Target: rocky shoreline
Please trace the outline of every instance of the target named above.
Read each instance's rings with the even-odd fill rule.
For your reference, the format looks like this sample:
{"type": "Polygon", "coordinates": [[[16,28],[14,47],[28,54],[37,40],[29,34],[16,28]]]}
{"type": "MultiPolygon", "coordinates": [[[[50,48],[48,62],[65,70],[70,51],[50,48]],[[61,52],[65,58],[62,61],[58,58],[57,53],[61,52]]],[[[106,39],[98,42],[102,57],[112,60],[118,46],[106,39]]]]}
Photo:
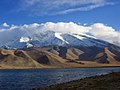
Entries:
{"type": "Polygon", "coordinates": [[[33,89],[31,90],[120,90],[120,72],[114,72],[106,75],[96,76],[95,76],[83,79],[73,81],[65,83],[54,85],[47,87],[43,88],[33,89]]]}

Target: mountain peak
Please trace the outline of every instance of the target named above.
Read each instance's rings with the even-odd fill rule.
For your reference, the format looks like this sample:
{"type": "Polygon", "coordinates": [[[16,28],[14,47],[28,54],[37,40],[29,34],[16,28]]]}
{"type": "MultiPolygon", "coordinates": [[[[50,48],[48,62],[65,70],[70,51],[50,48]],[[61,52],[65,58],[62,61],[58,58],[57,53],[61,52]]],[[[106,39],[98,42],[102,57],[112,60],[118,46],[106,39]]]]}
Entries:
{"type": "MultiPolygon", "coordinates": [[[[37,32],[27,33],[29,32],[25,33],[23,32],[27,32],[25,31],[21,32],[24,33],[25,34],[18,34],[16,37],[10,36],[9,40],[8,38],[5,43],[0,42],[1,43],[1,47],[5,46],[10,48],[14,48],[18,49],[26,47],[28,48],[29,47],[34,47],[32,46],[39,47],[48,46],[53,45],[64,46],[68,47],[67,46],[77,47],[75,46],[83,46],[88,47],[92,46],[103,47],[107,46],[109,43],[106,42],[101,40],[97,39],[94,37],[84,34],[80,34],[66,33],[58,33],[51,31],[47,30],[45,31],[37,32]]],[[[3,39],[5,39],[4,36],[3,39]]]]}

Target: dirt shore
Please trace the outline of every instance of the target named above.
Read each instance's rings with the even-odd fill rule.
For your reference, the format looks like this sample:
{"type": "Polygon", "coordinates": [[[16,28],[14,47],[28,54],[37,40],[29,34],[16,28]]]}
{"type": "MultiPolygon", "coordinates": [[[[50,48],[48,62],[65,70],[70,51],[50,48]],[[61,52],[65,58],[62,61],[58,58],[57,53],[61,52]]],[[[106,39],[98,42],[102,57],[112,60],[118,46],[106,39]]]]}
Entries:
{"type": "Polygon", "coordinates": [[[34,90],[120,90],[120,72],[115,72],[105,75],[91,77],[83,79],[73,81],[61,84],[50,86],[45,88],[31,89],[34,90]]]}

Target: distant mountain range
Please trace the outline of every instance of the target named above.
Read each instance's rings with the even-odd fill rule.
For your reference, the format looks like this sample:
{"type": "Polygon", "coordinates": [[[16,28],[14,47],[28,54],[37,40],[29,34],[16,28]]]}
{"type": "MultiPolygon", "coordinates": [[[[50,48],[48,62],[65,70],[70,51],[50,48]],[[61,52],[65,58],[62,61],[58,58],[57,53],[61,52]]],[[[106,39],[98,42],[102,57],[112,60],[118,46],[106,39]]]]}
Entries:
{"type": "Polygon", "coordinates": [[[104,41],[98,39],[92,36],[83,34],[63,33],[58,33],[51,31],[46,30],[40,31],[31,31],[33,32],[26,30],[20,30],[19,33],[16,31],[12,30],[8,32],[3,34],[2,33],[1,31],[0,36],[0,48],[1,46],[0,53],[0,67],[3,68],[58,68],[77,67],[94,67],[113,66],[120,66],[120,47],[104,41]],[[11,36],[10,35],[8,39],[9,32],[11,36]]]}
{"type": "Polygon", "coordinates": [[[45,30],[41,31],[37,30],[37,31],[20,30],[16,31],[18,30],[12,30],[10,31],[9,31],[3,34],[4,33],[0,32],[0,47],[8,49],[20,49],[34,47],[42,47],[46,46],[55,45],[69,47],[78,47],[82,46],[89,47],[93,46],[100,47],[105,47],[111,44],[97,39],[96,38],[89,35],[81,34],[65,33],[58,33],[51,31],[45,30]]]}

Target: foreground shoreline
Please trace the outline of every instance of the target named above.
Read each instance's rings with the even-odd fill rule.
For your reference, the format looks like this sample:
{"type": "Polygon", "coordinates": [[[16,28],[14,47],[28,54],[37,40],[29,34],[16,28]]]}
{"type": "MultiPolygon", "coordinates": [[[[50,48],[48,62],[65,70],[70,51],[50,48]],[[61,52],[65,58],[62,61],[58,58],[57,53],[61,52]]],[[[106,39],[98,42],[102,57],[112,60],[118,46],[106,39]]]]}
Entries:
{"type": "Polygon", "coordinates": [[[6,68],[0,68],[0,70],[16,70],[14,69],[19,70],[20,68],[20,70],[24,69],[22,70],[27,69],[66,69],[77,68],[75,69],[80,68],[107,68],[116,67],[120,67],[120,66],[101,66],[95,67],[97,66],[93,67],[95,66],[91,67],[48,67],[44,68],[38,67],[26,67],[22,68],[24,67],[20,67],[6,68]]]}
{"type": "Polygon", "coordinates": [[[65,83],[54,85],[43,88],[33,89],[31,90],[120,90],[120,72],[115,72],[108,74],[104,75],[89,77],[84,79],[76,80],[65,83]]]}
{"type": "Polygon", "coordinates": [[[92,66],[88,67],[90,66],[86,67],[85,66],[79,67],[47,67],[43,68],[39,67],[14,67],[10,68],[12,67],[8,68],[0,68],[0,70],[13,70],[18,69],[16,70],[22,69],[20,70],[25,69],[65,69],[78,68],[107,68],[116,67],[120,67],[120,65],[116,66],[92,66]]]}

